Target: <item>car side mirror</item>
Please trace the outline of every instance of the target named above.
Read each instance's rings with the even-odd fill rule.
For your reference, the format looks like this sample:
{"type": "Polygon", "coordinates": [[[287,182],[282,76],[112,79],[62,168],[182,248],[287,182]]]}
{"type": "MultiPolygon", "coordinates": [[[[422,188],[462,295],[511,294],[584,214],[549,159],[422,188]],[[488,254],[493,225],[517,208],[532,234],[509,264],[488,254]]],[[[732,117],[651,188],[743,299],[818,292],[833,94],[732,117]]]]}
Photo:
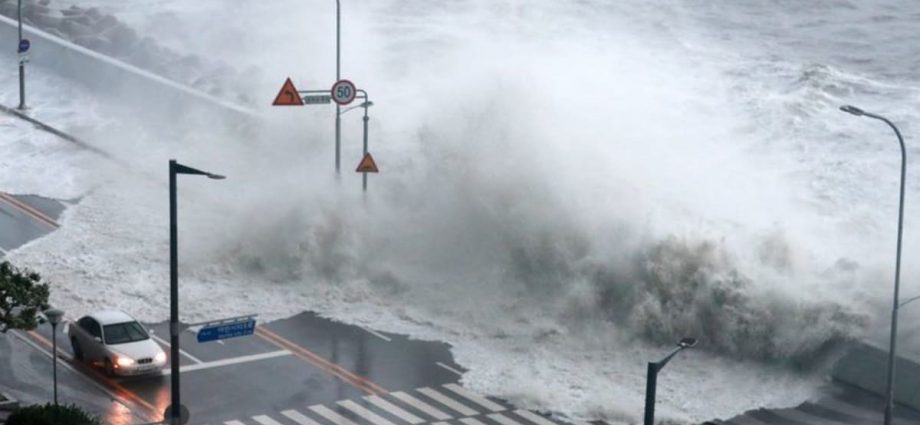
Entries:
{"type": "Polygon", "coordinates": [[[98,336],[96,336],[92,338],[97,342],[101,344],[102,342],[102,338],[98,336]]]}

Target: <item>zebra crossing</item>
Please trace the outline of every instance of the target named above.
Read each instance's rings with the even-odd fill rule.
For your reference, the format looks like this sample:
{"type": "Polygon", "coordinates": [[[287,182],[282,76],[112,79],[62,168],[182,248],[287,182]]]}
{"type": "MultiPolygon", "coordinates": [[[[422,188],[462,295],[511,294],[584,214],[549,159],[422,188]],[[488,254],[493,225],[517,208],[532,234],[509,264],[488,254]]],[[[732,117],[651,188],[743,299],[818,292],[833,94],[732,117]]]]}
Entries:
{"type": "Polygon", "coordinates": [[[271,413],[265,413],[223,421],[221,425],[418,425],[422,424],[445,425],[571,425],[522,409],[517,409],[499,400],[492,400],[472,392],[455,383],[451,383],[435,387],[423,387],[408,391],[397,391],[381,395],[370,395],[357,399],[340,400],[330,405],[313,405],[271,413]]]}

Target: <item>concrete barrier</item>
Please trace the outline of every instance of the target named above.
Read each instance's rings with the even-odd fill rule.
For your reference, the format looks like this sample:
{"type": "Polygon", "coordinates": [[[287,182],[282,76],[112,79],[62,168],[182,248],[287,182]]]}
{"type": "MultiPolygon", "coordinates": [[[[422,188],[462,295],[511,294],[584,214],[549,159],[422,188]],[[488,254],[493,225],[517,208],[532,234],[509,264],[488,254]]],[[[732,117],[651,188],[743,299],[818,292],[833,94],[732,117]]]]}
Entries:
{"type": "MultiPolygon", "coordinates": [[[[216,97],[85,48],[28,25],[23,25],[23,36],[31,41],[27,71],[26,93],[28,102],[28,68],[36,66],[47,68],[86,85],[100,94],[116,97],[127,106],[133,106],[149,114],[175,115],[186,114],[190,111],[208,111],[235,121],[259,118],[255,112],[247,108],[216,97]]],[[[4,16],[0,16],[0,40],[7,40],[5,45],[15,46],[18,35],[17,22],[4,16]]]]}
{"type": "MultiPolygon", "coordinates": [[[[835,365],[832,371],[832,379],[857,387],[884,397],[887,386],[888,349],[866,342],[854,344],[835,365]]],[[[895,363],[895,372],[894,389],[896,402],[920,411],[920,360],[897,356],[895,363]]]]}

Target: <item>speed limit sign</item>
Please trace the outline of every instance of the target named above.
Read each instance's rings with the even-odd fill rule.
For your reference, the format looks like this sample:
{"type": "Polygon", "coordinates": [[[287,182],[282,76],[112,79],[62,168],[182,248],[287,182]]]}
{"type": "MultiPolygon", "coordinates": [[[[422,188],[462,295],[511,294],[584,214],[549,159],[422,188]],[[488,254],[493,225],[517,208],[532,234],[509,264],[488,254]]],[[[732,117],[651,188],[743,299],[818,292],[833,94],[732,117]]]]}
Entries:
{"type": "Polygon", "coordinates": [[[332,87],[331,94],[333,101],[340,105],[346,105],[352,102],[356,96],[356,87],[351,81],[343,79],[336,82],[332,87]]]}

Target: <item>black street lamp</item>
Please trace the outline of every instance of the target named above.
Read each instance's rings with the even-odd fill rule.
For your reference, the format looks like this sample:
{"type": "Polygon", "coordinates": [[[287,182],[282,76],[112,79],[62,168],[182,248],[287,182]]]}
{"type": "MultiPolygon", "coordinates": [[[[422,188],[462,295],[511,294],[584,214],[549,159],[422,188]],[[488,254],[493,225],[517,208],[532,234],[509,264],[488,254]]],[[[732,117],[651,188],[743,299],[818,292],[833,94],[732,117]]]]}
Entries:
{"type": "Polygon", "coordinates": [[[891,121],[882,116],[864,111],[852,105],[840,106],[841,110],[856,116],[864,116],[883,121],[893,129],[899,141],[901,153],[900,196],[897,240],[896,263],[893,304],[891,316],[889,357],[888,358],[886,396],[884,415],[884,425],[891,425],[894,406],[894,373],[896,353],[897,326],[898,312],[899,308],[914,299],[909,300],[903,304],[899,303],[899,280],[901,264],[902,238],[905,189],[906,165],[906,151],[903,139],[899,130],[891,121]]]}
{"type": "Polygon", "coordinates": [[[647,382],[644,425],[654,425],[654,420],[655,398],[657,383],[657,374],[676,354],[686,348],[693,348],[697,343],[696,338],[684,338],[678,343],[676,348],[659,362],[649,362],[647,372],[647,382]]]}
{"type": "Polygon", "coordinates": [[[65,313],[61,310],[52,308],[44,311],[43,313],[52,326],[52,342],[53,364],[53,397],[54,405],[58,406],[57,385],[57,375],[56,371],[57,360],[56,337],[57,334],[56,327],[63,317],[65,313]]]}
{"type": "Polygon", "coordinates": [[[187,414],[180,402],[179,345],[178,303],[177,244],[177,197],[176,178],[177,174],[203,175],[213,179],[225,179],[223,176],[202,171],[179,164],[172,158],[169,162],[170,232],[170,352],[171,374],[171,404],[166,411],[164,420],[173,425],[180,425],[182,413],[187,414]]]}

